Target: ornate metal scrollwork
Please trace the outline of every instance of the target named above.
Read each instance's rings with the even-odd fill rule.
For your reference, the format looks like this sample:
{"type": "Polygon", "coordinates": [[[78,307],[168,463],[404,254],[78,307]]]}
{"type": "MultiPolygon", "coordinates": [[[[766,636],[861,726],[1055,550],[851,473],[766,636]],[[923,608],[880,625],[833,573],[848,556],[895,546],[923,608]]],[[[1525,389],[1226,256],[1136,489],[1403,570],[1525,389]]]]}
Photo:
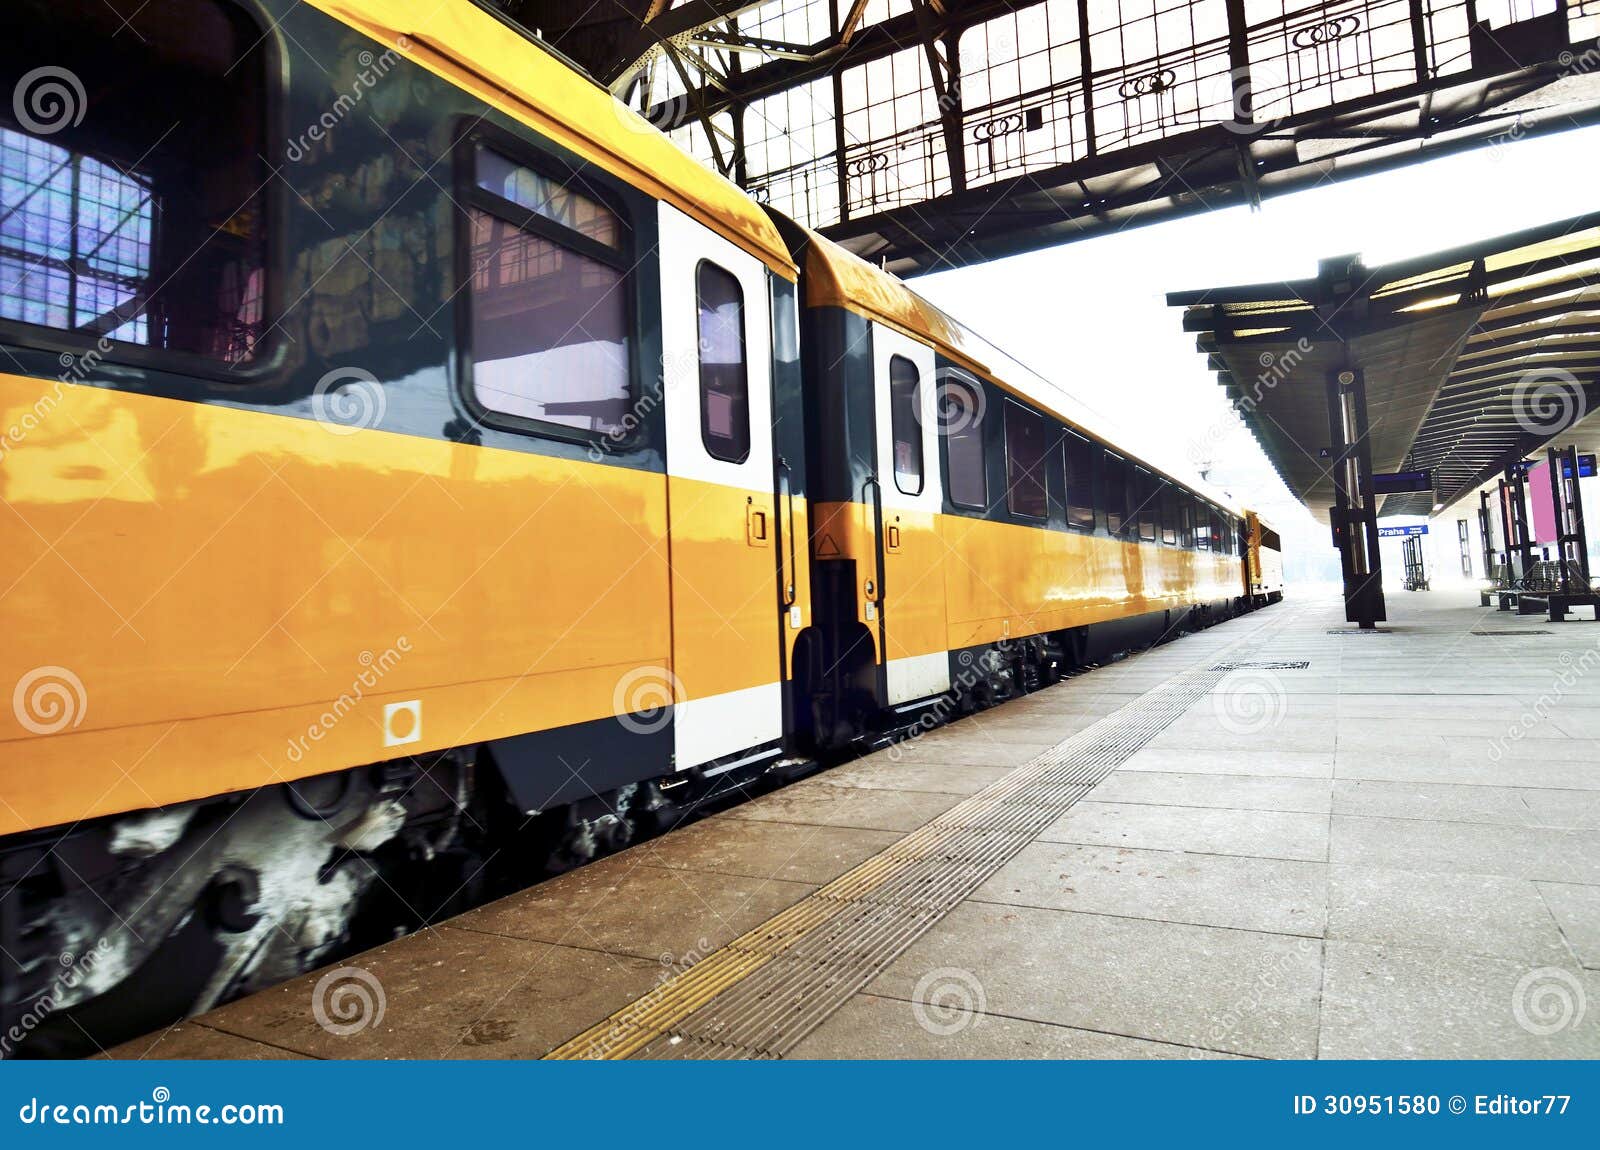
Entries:
{"type": "Polygon", "coordinates": [[[1119,96],[1125,101],[1131,101],[1145,96],[1158,95],[1172,88],[1176,82],[1175,72],[1169,68],[1161,68],[1149,73],[1123,81],[1117,88],[1119,96]]]}
{"type": "Polygon", "coordinates": [[[1295,48],[1303,50],[1334,43],[1359,31],[1361,26],[1360,16],[1352,14],[1326,20],[1297,30],[1291,35],[1291,42],[1295,48]]]}
{"type": "Polygon", "coordinates": [[[1025,129],[1025,115],[1020,111],[1000,115],[977,124],[971,129],[973,141],[980,143],[987,142],[1003,136],[1020,133],[1025,129]]]}

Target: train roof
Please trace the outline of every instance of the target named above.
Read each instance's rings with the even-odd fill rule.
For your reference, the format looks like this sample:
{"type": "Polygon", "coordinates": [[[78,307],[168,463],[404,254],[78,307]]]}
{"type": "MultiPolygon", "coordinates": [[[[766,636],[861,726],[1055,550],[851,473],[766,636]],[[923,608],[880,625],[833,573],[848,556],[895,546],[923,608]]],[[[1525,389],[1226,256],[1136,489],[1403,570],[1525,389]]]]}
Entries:
{"type": "Polygon", "coordinates": [[[1144,447],[1137,436],[1057,384],[1024,365],[920,295],[898,277],[875,266],[819,234],[804,228],[808,241],[804,255],[807,306],[841,306],[934,346],[950,359],[1005,390],[1045,410],[1057,418],[1103,440],[1128,457],[1179,482],[1216,505],[1240,515],[1242,506],[1189,469],[1158,462],[1159,454],[1144,447]]]}
{"type": "Polygon", "coordinates": [[[620,179],[680,209],[763,260],[773,270],[793,280],[796,268],[775,225],[761,207],[736,185],[706,168],[595,82],[504,21],[469,0],[305,0],[310,5],[382,43],[538,131],[620,179]]]}

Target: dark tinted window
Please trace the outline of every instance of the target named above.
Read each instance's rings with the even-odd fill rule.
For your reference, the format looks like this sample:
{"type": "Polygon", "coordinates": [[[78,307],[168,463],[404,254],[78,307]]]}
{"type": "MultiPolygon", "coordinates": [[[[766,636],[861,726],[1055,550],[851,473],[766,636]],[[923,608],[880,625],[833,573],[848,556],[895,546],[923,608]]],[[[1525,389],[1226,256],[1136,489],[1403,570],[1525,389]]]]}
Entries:
{"type": "Polygon", "coordinates": [[[1228,547],[1225,531],[1225,524],[1221,515],[1213,510],[1210,517],[1212,541],[1212,549],[1222,553],[1227,553],[1228,547]]]}
{"type": "Polygon", "coordinates": [[[1203,503],[1197,503],[1196,510],[1196,547],[1201,550],[1211,550],[1211,528],[1210,511],[1207,505],[1203,503]]]}
{"type": "Polygon", "coordinates": [[[1090,441],[1068,430],[1064,437],[1063,455],[1065,464],[1067,515],[1070,526],[1091,530],[1096,524],[1093,491],[1093,467],[1096,448],[1090,441]]]}
{"type": "Polygon", "coordinates": [[[969,508],[980,509],[987,506],[986,453],[983,438],[984,398],[976,383],[953,377],[941,385],[939,393],[938,425],[945,440],[949,467],[949,495],[952,503],[969,508]]]}
{"type": "Polygon", "coordinates": [[[1157,497],[1156,486],[1157,480],[1145,469],[1135,467],[1134,497],[1135,505],[1134,518],[1137,524],[1137,534],[1139,539],[1145,541],[1155,541],[1157,537],[1157,497]]]}
{"type": "Polygon", "coordinates": [[[1162,543],[1175,546],[1178,540],[1178,491],[1169,483],[1162,483],[1160,495],[1160,518],[1162,543]]]}
{"type": "Polygon", "coordinates": [[[1192,549],[1195,545],[1195,534],[1194,525],[1195,505],[1193,497],[1185,492],[1179,495],[1179,546],[1192,549]]]}
{"type": "Polygon", "coordinates": [[[897,355],[891,357],[889,368],[890,414],[894,459],[894,477],[897,488],[906,494],[917,495],[923,490],[924,460],[922,430],[918,405],[920,401],[919,372],[909,359],[897,355]]]}
{"type": "Polygon", "coordinates": [[[1005,435],[1007,466],[1007,503],[1010,511],[1021,516],[1042,519],[1048,515],[1045,466],[1048,431],[1046,421],[1041,415],[1008,400],[1005,406],[1005,435]]]}
{"type": "Polygon", "coordinates": [[[736,277],[710,262],[700,263],[697,275],[698,335],[701,426],[703,444],[713,458],[731,462],[743,462],[749,455],[751,438],[742,292],[736,277]]]}
{"type": "Polygon", "coordinates": [[[263,32],[236,7],[208,0],[173,0],[127,16],[100,0],[9,0],[0,11],[0,110],[10,122],[0,129],[0,318],[141,346],[202,355],[234,365],[249,361],[265,334],[265,160],[264,124],[268,54],[259,44],[263,32]]]}
{"type": "Polygon", "coordinates": [[[1104,489],[1106,510],[1107,528],[1110,533],[1117,534],[1123,532],[1126,522],[1128,479],[1129,467],[1123,458],[1107,451],[1104,456],[1104,489]]]}
{"type": "Polygon", "coordinates": [[[477,401],[487,410],[595,434],[619,434],[631,399],[631,334],[619,219],[594,198],[479,147],[479,192],[468,212],[470,236],[472,388],[477,401]]]}

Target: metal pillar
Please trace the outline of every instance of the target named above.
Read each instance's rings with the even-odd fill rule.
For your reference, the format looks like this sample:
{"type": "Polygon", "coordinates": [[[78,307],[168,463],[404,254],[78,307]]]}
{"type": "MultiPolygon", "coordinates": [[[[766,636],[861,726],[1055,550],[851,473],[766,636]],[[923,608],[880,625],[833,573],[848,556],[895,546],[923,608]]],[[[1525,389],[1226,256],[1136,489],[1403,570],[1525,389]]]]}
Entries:
{"type": "Polygon", "coordinates": [[[1550,469],[1552,498],[1557,533],[1556,546],[1561,569],[1561,586],[1564,593],[1580,592],[1587,594],[1590,589],[1590,572],[1580,484],[1578,450],[1570,444],[1566,449],[1547,448],[1547,461],[1550,469]]]}
{"type": "Polygon", "coordinates": [[[1529,530],[1526,494],[1526,467],[1524,461],[1517,461],[1507,469],[1503,483],[1509,496],[1507,501],[1509,521],[1508,549],[1514,578],[1524,579],[1529,576],[1536,562],[1534,555],[1536,545],[1529,530]]]}
{"type": "Polygon", "coordinates": [[[1409,536],[1402,540],[1402,551],[1404,570],[1404,579],[1403,586],[1406,591],[1425,591],[1429,589],[1425,560],[1420,536],[1409,536]]]}
{"type": "Polygon", "coordinates": [[[1501,526],[1501,553],[1508,580],[1515,580],[1517,576],[1512,540],[1512,536],[1509,487],[1506,479],[1503,475],[1497,485],[1497,496],[1499,503],[1501,526]]]}
{"type": "Polygon", "coordinates": [[[1494,551],[1491,527],[1492,521],[1489,510],[1489,493],[1483,490],[1480,494],[1480,506],[1478,513],[1481,545],[1483,554],[1484,578],[1492,581],[1494,577],[1494,551]]]}
{"type": "Polygon", "coordinates": [[[1335,495],[1332,517],[1335,542],[1340,552],[1347,619],[1368,630],[1387,617],[1382,581],[1375,500],[1372,493],[1372,469],[1364,376],[1361,370],[1345,368],[1330,373],[1326,384],[1335,495]]]}

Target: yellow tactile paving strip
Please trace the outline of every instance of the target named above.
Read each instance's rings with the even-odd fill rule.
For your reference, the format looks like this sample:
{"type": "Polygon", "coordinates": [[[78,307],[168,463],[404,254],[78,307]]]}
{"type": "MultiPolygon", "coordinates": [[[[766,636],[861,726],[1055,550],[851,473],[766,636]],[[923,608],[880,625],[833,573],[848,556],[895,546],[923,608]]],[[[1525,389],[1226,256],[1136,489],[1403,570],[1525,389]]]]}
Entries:
{"type": "Polygon", "coordinates": [[[1147,692],[973,796],[551,1052],[551,1060],[689,1056],[781,1057],[1092,787],[1213,687],[1221,672],[1194,672],[1147,692]]]}

